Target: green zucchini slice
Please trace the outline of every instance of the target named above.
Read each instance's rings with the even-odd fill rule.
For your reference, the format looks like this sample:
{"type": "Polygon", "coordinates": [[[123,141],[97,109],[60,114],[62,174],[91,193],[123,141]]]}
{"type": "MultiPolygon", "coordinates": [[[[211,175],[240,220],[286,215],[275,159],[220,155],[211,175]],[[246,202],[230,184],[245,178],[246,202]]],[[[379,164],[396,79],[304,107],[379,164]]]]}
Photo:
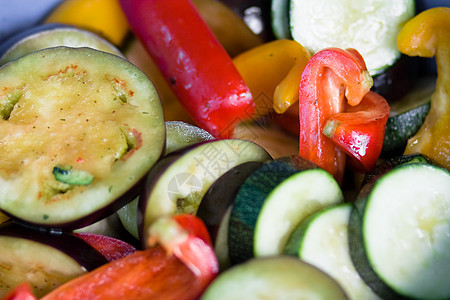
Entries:
{"type": "Polygon", "coordinates": [[[236,300],[241,299],[252,300],[275,299],[293,299],[340,300],[349,299],[339,284],[328,275],[317,268],[297,258],[286,256],[277,256],[268,258],[254,258],[244,263],[235,266],[221,273],[209,286],[200,299],[203,300],[217,299],[226,300],[236,300]]]}
{"type": "Polygon", "coordinates": [[[350,254],[356,269],[372,289],[384,299],[450,299],[450,287],[447,282],[450,271],[450,208],[450,171],[430,164],[410,162],[399,166],[384,174],[372,185],[366,185],[360,193],[350,216],[349,235],[350,254]]]}
{"type": "Polygon", "coordinates": [[[153,84],[138,68],[119,56],[88,48],[55,47],[33,52],[7,64],[0,68],[0,184],[0,209],[21,221],[41,226],[73,229],[86,226],[105,217],[138,195],[145,175],[162,154],[165,141],[165,128],[161,105],[153,84]]]}
{"type": "Polygon", "coordinates": [[[324,271],[337,281],[347,293],[350,299],[358,300],[359,299],[369,300],[381,299],[362,279],[354,266],[350,256],[348,242],[348,229],[349,219],[352,208],[352,203],[344,203],[323,209],[313,214],[298,225],[291,235],[284,250],[286,254],[297,256],[306,262],[324,271]]]}
{"type": "Polygon", "coordinates": [[[230,217],[228,233],[228,239],[230,259],[232,264],[240,263],[253,257],[261,257],[281,254],[291,233],[299,223],[311,214],[327,206],[343,202],[344,198],[339,185],[329,173],[310,162],[298,156],[294,155],[278,159],[268,162],[254,172],[246,179],[237,193],[230,217]]]}
{"type": "Polygon", "coordinates": [[[431,97],[435,89],[435,78],[427,78],[421,80],[410,92],[401,99],[391,104],[391,111],[385,127],[385,136],[382,151],[382,156],[390,156],[403,153],[407,143],[408,139],[412,137],[421,127],[430,108],[431,97]]]}
{"type": "Polygon", "coordinates": [[[397,35],[404,23],[415,15],[415,0],[352,1],[342,0],[316,0],[312,2],[308,0],[290,0],[290,25],[293,38],[313,53],[327,47],[354,48],[361,53],[372,76],[381,73],[399,59],[400,55],[396,42],[397,35]]]}

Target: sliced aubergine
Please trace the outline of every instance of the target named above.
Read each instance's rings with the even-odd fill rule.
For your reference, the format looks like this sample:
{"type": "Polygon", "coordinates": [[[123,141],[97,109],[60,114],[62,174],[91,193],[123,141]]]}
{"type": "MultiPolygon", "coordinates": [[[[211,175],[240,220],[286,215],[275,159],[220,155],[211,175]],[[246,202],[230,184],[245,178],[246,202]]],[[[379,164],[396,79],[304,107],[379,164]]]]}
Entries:
{"type": "Polygon", "coordinates": [[[349,233],[350,254],[355,267],[369,286],[384,299],[450,299],[450,287],[447,282],[450,271],[450,230],[450,171],[433,165],[421,163],[405,163],[380,176],[374,184],[363,187],[350,214],[349,233]]]}
{"type": "Polygon", "coordinates": [[[401,99],[391,104],[391,108],[390,115],[387,121],[385,129],[385,136],[382,151],[382,156],[387,157],[403,153],[409,138],[413,136],[421,127],[430,108],[431,96],[435,89],[435,78],[426,78],[418,82],[417,86],[401,99]]]}
{"type": "Polygon", "coordinates": [[[148,175],[144,189],[139,200],[138,226],[140,239],[145,242],[146,230],[157,218],[181,213],[196,214],[203,197],[207,190],[219,177],[232,168],[240,164],[250,161],[266,161],[272,159],[266,150],[260,146],[248,140],[230,139],[212,140],[195,144],[181,151],[172,153],[159,161],[152,169],[148,175]]]}
{"type": "Polygon", "coordinates": [[[166,142],[165,155],[189,146],[194,144],[209,140],[213,140],[215,138],[205,130],[195,125],[181,121],[165,121],[166,135],[166,142]]]}
{"type": "Polygon", "coordinates": [[[421,75],[420,72],[421,71],[418,57],[412,57],[401,54],[399,58],[391,65],[387,67],[382,71],[372,76],[373,80],[373,85],[371,90],[381,95],[387,100],[389,104],[393,104],[400,100],[413,90],[417,85],[421,75]]]}
{"type": "MultiPolygon", "coordinates": [[[[214,139],[212,135],[203,129],[194,125],[181,121],[165,121],[166,135],[166,139],[164,155],[165,156],[175,151],[179,151],[182,149],[197,143],[214,139]]],[[[135,199],[118,210],[117,209],[117,214],[121,223],[124,227],[134,238],[139,239],[137,219],[139,197],[136,197],[135,199]]]]}
{"type": "Polygon", "coordinates": [[[203,300],[236,300],[243,299],[250,300],[273,299],[291,299],[342,300],[349,299],[340,285],[328,275],[319,269],[297,258],[287,256],[267,257],[269,258],[254,258],[244,263],[234,266],[220,274],[208,287],[200,299],[203,300]]]}
{"type": "Polygon", "coordinates": [[[266,163],[250,175],[244,182],[238,192],[231,212],[228,231],[228,240],[230,259],[233,265],[242,262],[255,256],[257,257],[281,254],[288,238],[297,225],[309,215],[327,206],[343,202],[343,194],[338,184],[329,173],[310,162],[298,156],[294,155],[274,160],[266,163]]]}
{"type": "Polygon", "coordinates": [[[88,47],[120,56],[122,55],[121,51],[108,41],[97,35],[89,31],[63,24],[43,24],[23,31],[13,36],[3,43],[0,48],[0,65],[1,65],[35,51],[58,46],[77,47],[88,47]]]}
{"type": "Polygon", "coordinates": [[[349,219],[352,208],[352,203],[344,203],[323,209],[313,214],[299,224],[290,236],[285,248],[284,252],[290,255],[297,256],[302,260],[322,270],[328,274],[338,282],[346,292],[350,299],[356,300],[365,299],[363,300],[380,299],[362,279],[353,265],[349,252],[348,239],[348,229],[349,219]]]}
{"type": "Polygon", "coordinates": [[[415,15],[415,0],[354,1],[318,0],[312,2],[308,0],[290,0],[290,26],[293,39],[297,41],[313,53],[327,47],[354,48],[361,53],[372,76],[379,74],[395,63],[401,56],[396,43],[397,36],[404,23],[415,15]]]}
{"type": "Polygon", "coordinates": [[[0,170],[0,209],[17,220],[39,226],[73,229],[89,225],[109,215],[139,194],[144,177],[163,152],[165,140],[165,128],[161,105],[153,84],[138,68],[118,56],[89,48],[54,47],[33,52],[7,64],[0,68],[0,170]]]}
{"type": "Polygon", "coordinates": [[[87,272],[107,263],[107,259],[99,252],[83,240],[69,233],[51,233],[24,227],[9,222],[0,225],[0,299],[4,296],[16,286],[25,281],[29,282],[35,296],[39,298],[64,283],[87,272]]]}
{"type": "Polygon", "coordinates": [[[210,234],[221,269],[224,269],[230,265],[228,253],[228,230],[229,216],[238,190],[243,183],[251,173],[263,165],[262,161],[250,161],[236,166],[231,169],[218,178],[208,189],[202,199],[197,212],[197,216],[203,220],[210,234]]]}

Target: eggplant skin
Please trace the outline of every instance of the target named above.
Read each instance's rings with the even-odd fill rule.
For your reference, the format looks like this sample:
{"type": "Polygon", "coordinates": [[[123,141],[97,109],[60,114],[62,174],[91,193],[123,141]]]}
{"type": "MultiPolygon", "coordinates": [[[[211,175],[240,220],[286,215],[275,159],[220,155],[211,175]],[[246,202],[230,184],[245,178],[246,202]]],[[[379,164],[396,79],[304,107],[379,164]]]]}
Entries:
{"type": "Polygon", "coordinates": [[[0,225],[0,236],[6,236],[28,240],[34,241],[54,248],[64,253],[72,258],[88,271],[91,271],[108,262],[106,258],[99,252],[86,242],[80,238],[68,232],[64,232],[51,230],[44,230],[25,225],[19,224],[13,221],[9,221],[0,225]]]}
{"type": "Polygon", "coordinates": [[[82,239],[68,232],[48,231],[18,224],[12,221],[0,224],[0,299],[8,293],[18,284],[25,281],[29,283],[35,296],[39,299],[57,287],[73,279],[108,263],[107,258],[82,239]]]}
{"type": "Polygon", "coordinates": [[[263,165],[263,162],[251,161],[236,166],[228,171],[216,180],[206,192],[200,204],[196,215],[203,220],[208,229],[214,243],[216,241],[217,233],[223,218],[226,212],[233,204],[238,190],[251,173],[263,165]]]}
{"type": "Polygon", "coordinates": [[[40,227],[71,230],[87,226],[108,216],[140,194],[143,179],[162,154],[165,142],[165,126],[161,103],[155,87],[144,73],[128,61],[116,55],[90,48],[75,48],[61,46],[35,51],[0,67],[0,110],[3,121],[1,125],[0,146],[3,160],[0,156],[0,173],[1,181],[0,210],[17,220],[40,227]],[[82,173],[86,172],[93,175],[93,180],[88,184],[82,184],[58,181],[52,171],[58,165],[69,166],[82,173]]]}
{"type": "Polygon", "coordinates": [[[408,93],[416,84],[419,78],[420,70],[418,57],[410,57],[402,54],[393,65],[388,68],[383,72],[377,75],[373,76],[373,85],[372,90],[385,98],[390,104],[400,99],[408,93]]]}

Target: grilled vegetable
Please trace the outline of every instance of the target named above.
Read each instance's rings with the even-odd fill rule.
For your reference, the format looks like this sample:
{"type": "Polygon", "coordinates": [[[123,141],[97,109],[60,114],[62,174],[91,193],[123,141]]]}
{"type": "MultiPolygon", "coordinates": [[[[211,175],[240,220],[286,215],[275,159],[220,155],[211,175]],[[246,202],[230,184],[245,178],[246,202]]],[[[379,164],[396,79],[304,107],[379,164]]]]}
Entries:
{"type": "Polygon", "coordinates": [[[405,154],[422,153],[430,157],[450,170],[450,92],[449,88],[450,84],[449,72],[450,66],[450,7],[435,7],[427,10],[416,16],[404,26],[398,36],[397,42],[399,50],[403,53],[412,56],[431,57],[435,56],[437,65],[437,71],[438,75],[436,83],[436,89],[431,98],[430,110],[427,115],[423,124],[415,136],[410,139],[405,150],[405,154]]]}
{"type": "Polygon", "coordinates": [[[443,168],[427,163],[416,163],[409,161],[385,173],[372,183],[364,185],[356,201],[350,216],[349,232],[350,254],[355,267],[366,283],[383,299],[449,299],[450,291],[446,278],[450,271],[449,256],[446,245],[450,245],[450,237],[448,233],[450,218],[447,208],[450,204],[450,172],[443,168]]]}
{"type": "Polygon", "coordinates": [[[2,154],[0,161],[0,173],[2,194],[0,198],[0,209],[15,218],[34,225],[55,228],[75,229],[89,225],[104,218],[137,196],[140,192],[143,178],[162,153],[165,141],[165,126],[160,102],[153,85],[138,68],[118,56],[88,48],[55,47],[33,52],[0,68],[0,150],[2,154]]]}

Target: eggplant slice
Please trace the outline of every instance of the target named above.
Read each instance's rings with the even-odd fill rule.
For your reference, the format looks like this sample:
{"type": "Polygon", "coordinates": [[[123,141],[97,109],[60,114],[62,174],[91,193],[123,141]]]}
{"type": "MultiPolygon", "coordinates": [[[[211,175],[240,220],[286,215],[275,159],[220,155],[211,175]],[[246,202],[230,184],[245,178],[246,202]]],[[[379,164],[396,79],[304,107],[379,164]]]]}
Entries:
{"type": "Polygon", "coordinates": [[[162,154],[165,141],[165,129],[162,108],[158,95],[151,81],[136,67],[126,60],[115,55],[88,48],[71,48],[62,46],[33,52],[7,64],[0,68],[0,167],[0,209],[14,218],[33,225],[56,228],[73,229],[89,225],[107,216],[137,196],[142,184],[142,179],[162,154]]]}

